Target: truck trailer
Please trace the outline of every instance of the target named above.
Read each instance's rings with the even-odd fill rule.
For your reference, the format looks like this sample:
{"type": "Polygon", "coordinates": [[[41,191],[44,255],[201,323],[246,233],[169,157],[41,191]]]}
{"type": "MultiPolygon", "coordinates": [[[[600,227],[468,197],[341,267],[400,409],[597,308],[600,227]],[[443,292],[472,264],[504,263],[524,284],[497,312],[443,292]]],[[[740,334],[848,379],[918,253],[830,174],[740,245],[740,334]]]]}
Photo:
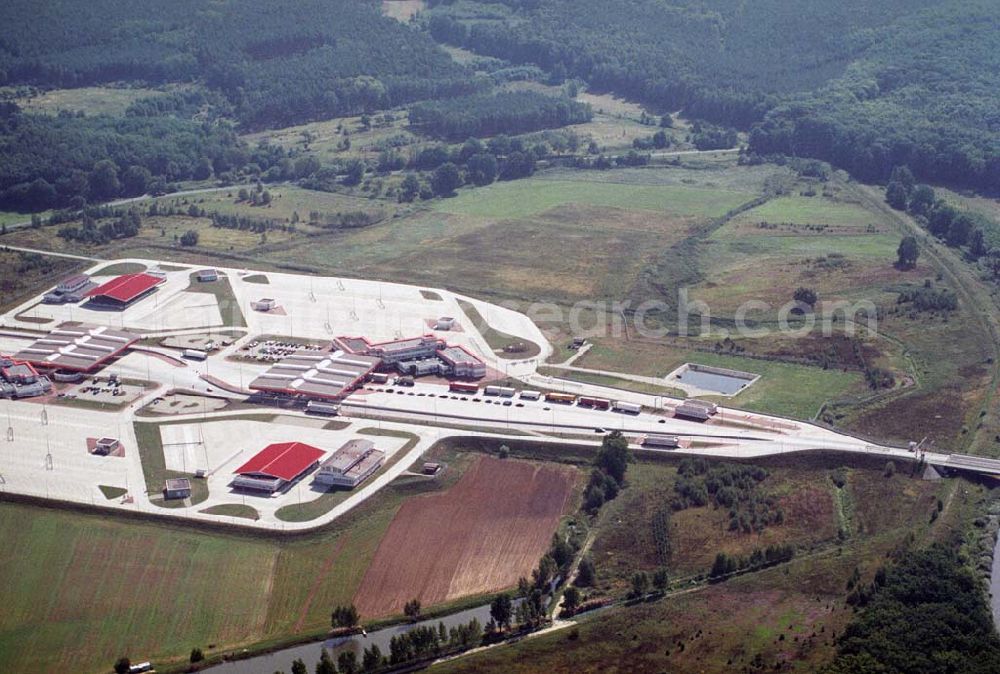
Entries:
{"type": "Polygon", "coordinates": [[[578,405],[584,407],[590,407],[595,409],[606,410],[611,409],[611,401],[607,399],[581,396],[578,400],[578,405]]]}
{"type": "Polygon", "coordinates": [[[639,414],[641,411],[641,405],[623,401],[615,401],[612,406],[612,409],[617,412],[631,414],[639,414]]]}
{"type": "Polygon", "coordinates": [[[479,388],[477,384],[465,382],[451,382],[448,389],[453,392],[472,394],[478,393],[479,388]]]}

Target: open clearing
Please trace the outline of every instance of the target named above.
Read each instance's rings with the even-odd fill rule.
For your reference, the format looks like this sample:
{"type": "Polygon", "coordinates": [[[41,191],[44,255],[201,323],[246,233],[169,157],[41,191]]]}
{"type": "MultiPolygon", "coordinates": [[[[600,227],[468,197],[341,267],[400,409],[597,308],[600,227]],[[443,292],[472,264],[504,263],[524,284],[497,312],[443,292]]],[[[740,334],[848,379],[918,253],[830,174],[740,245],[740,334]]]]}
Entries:
{"type": "Polygon", "coordinates": [[[570,468],[485,457],[473,464],[459,482],[445,493],[411,500],[401,507],[381,543],[355,597],[355,603],[363,616],[379,616],[400,613],[406,601],[417,597],[425,606],[464,596],[497,591],[513,585],[520,576],[528,575],[548,547],[550,538],[569,503],[575,472],[570,468]]]}
{"type": "Polygon", "coordinates": [[[74,113],[81,112],[88,116],[104,115],[123,116],[130,105],[137,100],[162,95],[166,93],[157,89],[113,87],[81,87],[68,89],[57,89],[26,97],[16,99],[17,104],[27,112],[56,115],[63,110],[74,113]]]}
{"type": "Polygon", "coordinates": [[[382,10],[385,15],[405,23],[409,21],[413,16],[424,8],[424,0],[382,0],[382,10]]]}
{"type": "Polygon", "coordinates": [[[436,208],[444,212],[498,218],[517,218],[535,215],[554,207],[570,203],[610,207],[661,211],[676,215],[688,215],[716,217],[753,197],[745,193],[727,190],[679,186],[605,183],[586,180],[527,179],[519,181],[501,182],[476,190],[464,191],[454,198],[438,202],[436,208]]]}
{"type": "Polygon", "coordinates": [[[862,228],[879,220],[878,214],[871,212],[856,202],[844,201],[818,196],[811,197],[797,196],[782,196],[741,214],[733,222],[766,223],[776,225],[786,224],[807,225],[824,225],[828,227],[862,228]]]}

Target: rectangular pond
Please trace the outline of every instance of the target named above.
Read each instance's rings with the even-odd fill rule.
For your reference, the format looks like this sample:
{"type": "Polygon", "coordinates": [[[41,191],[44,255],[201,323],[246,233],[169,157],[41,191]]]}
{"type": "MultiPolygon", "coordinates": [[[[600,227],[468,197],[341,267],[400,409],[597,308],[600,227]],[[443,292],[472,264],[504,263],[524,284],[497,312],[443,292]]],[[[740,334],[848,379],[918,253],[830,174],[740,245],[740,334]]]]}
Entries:
{"type": "Polygon", "coordinates": [[[728,369],[687,363],[668,375],[668,384],[680,384],[691,393],[691,389],[696,389],[705,394],[713,393],[728,396],[736,395],[755,382],[759,375],[728,369]]]}

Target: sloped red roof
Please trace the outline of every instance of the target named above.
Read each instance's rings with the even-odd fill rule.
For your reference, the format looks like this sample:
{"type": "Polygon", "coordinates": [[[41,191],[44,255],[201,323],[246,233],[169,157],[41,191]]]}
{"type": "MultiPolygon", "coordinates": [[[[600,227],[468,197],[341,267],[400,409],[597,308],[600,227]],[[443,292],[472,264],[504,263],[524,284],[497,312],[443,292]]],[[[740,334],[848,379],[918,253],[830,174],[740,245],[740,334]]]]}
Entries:
{"type": "Polygon", "coordinates": [[[289,481],[294,479],[322,457],[325,451],[300,442],[287,442],[268,445],[234,472],[238,474],[246,474],[250,473],[261,474],[289,481]]]}
{"type": "Polygon", "coordinates": [[[129,302],[150,289],[163,282],[163,278],[144,273],[136,273],[119,276],[89,291],[86,296],[91,297],[99,296],[108,297],[121,302],[129,302]]]}

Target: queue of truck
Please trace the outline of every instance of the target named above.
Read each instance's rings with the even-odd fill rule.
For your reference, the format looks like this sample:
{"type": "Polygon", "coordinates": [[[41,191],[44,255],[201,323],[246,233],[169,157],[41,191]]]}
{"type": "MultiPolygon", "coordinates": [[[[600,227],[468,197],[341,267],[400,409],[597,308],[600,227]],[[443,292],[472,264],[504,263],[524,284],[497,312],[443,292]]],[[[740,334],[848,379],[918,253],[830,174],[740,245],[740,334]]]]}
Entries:
{"type": "MultiPolygon", "coordinates": [[[[601,410],[608,410],[628,414],[639,414],[642,408],[639,404],[590,396],[577,396],[573,394],[557,392],[542,393],[538,391],[528,390],[522,390],[519,394],[516,388],[497,385],[488,385],[483,388],[483,395],[504,398],[512,398],[516,396],[523,400],[539,400],[543,398],[546,402],[567,405],[574,405],[601,410]]],[[[469,382],[450,382],[449,387],[449,392],[471,395],[476,395],[480,391],[479,385],[469,382]]]]}

